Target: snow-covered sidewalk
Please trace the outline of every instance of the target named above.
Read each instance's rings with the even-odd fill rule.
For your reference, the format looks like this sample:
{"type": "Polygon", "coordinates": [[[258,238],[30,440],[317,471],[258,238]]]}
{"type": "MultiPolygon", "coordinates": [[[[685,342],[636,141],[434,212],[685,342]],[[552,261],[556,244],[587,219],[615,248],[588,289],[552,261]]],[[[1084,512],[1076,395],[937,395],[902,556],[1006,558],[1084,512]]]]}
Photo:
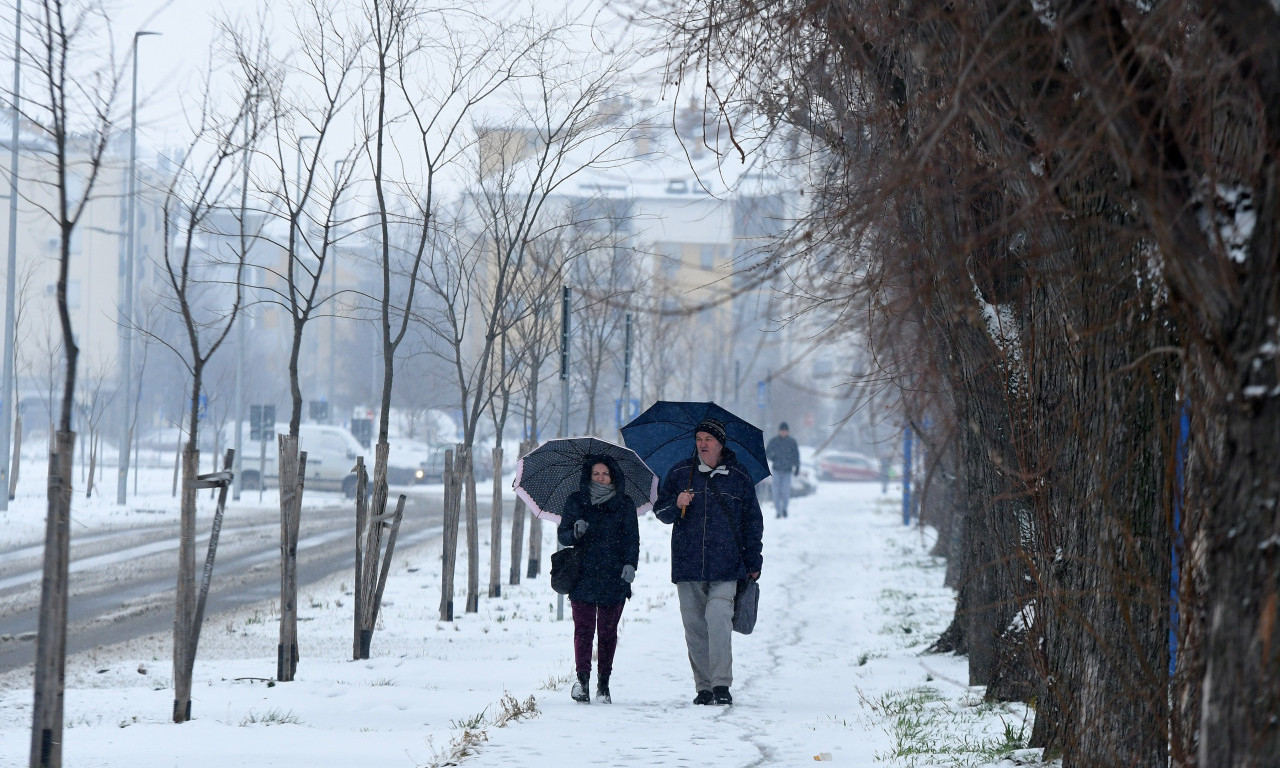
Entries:
{"type": "MultiPolygon", "coordinates": [[[[931,533],[902,526],[900,495],[881,495],[879,484],[826,483],[812,496],[793,500],[789,518],[778,521],[767,503],[760,620],[752,636],[735,635],[734,707],[695,706],[674,587],[669,581],[669,530],[650,515],[641,520],[642,555],[632,598],[624,611],[612,685],[614,704],[576,705],[567,695],[572,673],[572,621],[555,621],[556,598],[544,577],[505,589],[502,598],[481,598],[480,612],[439,623],[439,544],[397,554],[370,660],[352,662],[350,579],[333,579],[301,594],[301,660],[295,682],[274,685],[277,625],[273,605],[206,621],[196,666],[192,723],[171,724],[171,638],[159,636],[71,660],[68,668],[64,765],[144,768],[426,766],[460,763],[467,766],[744,766],[810,764],[818,757],[847,765],[982,765],[1029,727],[1022,709],[980,704],[980,690],[967,688],[964,659],[919,655],[951,619],[953,593],[942,586],[944,561],[928,556],[931,533]]],[[[8,680],[0,695],[0,765],[26,765],[30,735],[31,691],[28,678],[8,680]]],[[[552,526],[545,525],[544,553],[552,548],[552,526]]],[[[480,574],[487,581],[487,541],[480,574]]],[[[457,573],[465,589],[465,556],[457,573]]]]}

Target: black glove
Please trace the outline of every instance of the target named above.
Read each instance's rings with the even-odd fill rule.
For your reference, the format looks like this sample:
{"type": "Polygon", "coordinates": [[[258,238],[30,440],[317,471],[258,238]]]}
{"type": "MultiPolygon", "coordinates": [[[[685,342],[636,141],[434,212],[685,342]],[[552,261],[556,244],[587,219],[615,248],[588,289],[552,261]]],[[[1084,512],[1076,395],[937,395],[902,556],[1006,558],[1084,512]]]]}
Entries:
{"type": "Polygon", "coordinates": [[[628,584],[632,583],[635,577],[635,568],[631,565],[627,563],[622,570],[621,578],[628,584]]]}
{"type": "Polygon", "coordinates": [[[580,540],[583,538],[589,527],[589,524],[586,520],[580,519],[575,522],[573,527],[575,539],[580,540]]]}

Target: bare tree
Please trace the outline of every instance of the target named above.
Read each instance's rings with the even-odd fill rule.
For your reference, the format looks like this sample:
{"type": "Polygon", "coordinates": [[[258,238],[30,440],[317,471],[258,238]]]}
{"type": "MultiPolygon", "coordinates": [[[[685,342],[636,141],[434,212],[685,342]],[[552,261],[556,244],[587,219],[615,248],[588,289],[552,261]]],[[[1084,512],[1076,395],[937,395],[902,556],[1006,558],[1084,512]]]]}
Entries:
{"type": "MultiPolygon", "coordinates": [[[[499,341],[520,317],[509,311],[518,274],[529,268],[527,245],[558,225],[556,217],[546,218],[563,186],[582,171],[625,163],[624,143],[632,127],[613,111],[612,93],[620,85],[627,61],[625,53],[588,65],[562,57],[562,30],[554,29],[536,34],[522,55],[523,75],[513,82],[514,117],[504,122],[490,122],[479,128],[473,174],[474,183],[465,213],[475,242],[454,252],[469,262],[451,267],[433,264],[426,274],[430,290],[452,298],[453,308],[443,317],[428,322],[450,346],[462,401],[464,446],[469,452],[490,397],[499,341]],[[481,280],[463,279],[474,274],[481,280]]],[[[468,613],[478,609],[479,558],[476,525],[474,473],[465,464],[468,526],[468,613]]]]}
{"type": "MultiPolygon", "coordinates": [[[[30,263],[20,268],[16,277],[14,319],[13,371],[18,372],[26,371],[34,377],[31,361],[24,358],[21,352],[33,336],[29,315],[34,295],[33,286],[37,268],[36,263],[30,263]]],[[[9,487],[0,491],[7,492],[11,501],[15,498],[21,463],[21,451],[24,427],[21,403],[16,402],[13,411],[15,417],[9,479],[9,487]]],[[[50,355],[48,359],[55,359],[61,355],[50,355]]],[[[15,396],[11,393],[7,393],[11,397],[15,396]]]]}
{"type": "Polygon", "coordinates": [[[334,315],[338,298],[324,287],[337,250],[339,202],[350,184],[355,150],[349,149],[337,165],[337,175],[329,180],[323,158],[335,140],[336,127],[362,87],[362,71],[358,66],[364,43],[361,32],[340,27],[338,9],[324,0],[305,0],[295,6],[295,49],[286,57],[260,61],[250,38],[231,32],[242,69],[264,68],[256,77],[269,91],[260,95],[272,103],[275,117],[264,129],[270,173],[257,178],[267,215],[276,215],[285,223],[283,242],[272,242],[284,256],[283,266],[265,265],[264,270],[271,279],[258,287],[262,302],[280,307],[289,317],[288,373],[291,406],[287,433],[279,439],[280,478],[295,477],[298,483],[287,486],[281,481],[281,604],[277,680],[293,681],[298,661],[296,555],[304,476],[297,468],[304,459],[297,445],[304,401],[299,363],[309,322],[323,311],[334,315]]]}
{"type": "Polygon", "coordinates": [[[619,375],[613,381],[621,382],[621,345],[618,338],[625,330],[625,320],[635,288],[644,281],[637,267],[638,260],[624,229],[628,218],[625,211],[614,210],[613,201],[592,199],[582,202],[575,217],[575,240],[578,251],[568,270],[572,284],[578,287],[575,296],[578,306],[574,311],[575,375],[584,398],[586,417],[583,434],[602,436],[613,431],[597,423],[597,409],[602,387],[607,387],[606,366],[615,365],[619,375]]]}
{"type": "Polygon", "coordinates": [[[267,91],[267,83],[257,79],[267,71],[263,66],[242,68],[243,81],[232,85],[236,109],[225,115],[216,106],[220,95],[209,84],[195,116],[192,138],[180,157],[173,159],[173,173],[165,190],[163,215],[164,249],[162,268],[166,303],[181,318],[185,333],[185,347],[161,339],[178,357],[189,375],[190,391],[186,414],[187,438],[182,457],[181,535],[174,629],[174,722],[187,722],[191,716],[191,680],[199,637],[201,605],[197,602],[195,556],[196,499],[199,458],[200,405],[209,361],[227,339],[244,304],[243,275],[248,251],[244,221],[237,216],[238,242],[227,243],[225,226],[217,217],[231,209],[246,211],[248,161],[261,127],[260,96],[267,91]],[[227,247],[223,252],[209,253],[202,250],[199,242],[206,237],[227,247]]]}
{"type": "MultiPolygon", "coordinates": [[[[513,324],[507,336],[509,353],[513,356],[509,368],[521,374],[523,380],[513,384],[513,393],[517,398],[517,408],[521,415],[524,439],[520,450],[523,455],[537,446],[544,416],[540,416],[540,394],[548,360],[555,354],[559,344],[558,298],[556,289],[561,281],[564,259],[571,249],[566,240],[571,231],[566,226],[552,229],[528,245],[532,267],[517,275],[516,295],[523,297],[524,307],[521,319],[513,324]]],[[[517,499],[512,528],[510,585],[519,584],[522,561],[523,529],[526,510],[522,499],[517,499]]],[[[526,574],[530,579],[539,575],[542,543],[541,518],[529,511],[529,552],[526,574]]]]}
{"type": "Polygon", "coordinates": [[[1276,9],[1267,3],[981,3],[946,9],[872,1],[855,3],[689,4],[661,9],[683,43],[671,71],[706,75],[710,99],[741,139],[751,113],[765,116],[765,133],[790,132],[819,153],[813,211],[790,253],[816,268],[814,303],[859,322],[903,393],[903,418],[917,428],[937,409],[950,410],[963,492],[954,533],[966,558],[954,633],[970,653],[970,682],[988,686],[988,695],[1036,698],[1034,742],[1069,765],[1262,765],[1280,760],[1280,725],[1267,719],[1279,706],[1275,649],[1256,640],[1280,632],[1280,616],[1270,608],[1280,567],[1268,551],[1279,533],[1273,516],[1254,513],[1276,495],[1276,475],[1263,466],[1280,433],[1274,322],[1277,310],[1276,164],[1280,69],[1266,42],[1280,27],[1276,9]],[[1188,394],[1192,431],[1184,474],[1179,452],[1179,401],[1188,394]],[[1178,607],[1177,649],[1169,644],[1170,608],[1178,607]],[[1021,639],[1009,630],[1014,615],[1027,618],[1021,639]]]}
{"type": "Polygon", "coordinates": [[[63,700],[70,530],[71,474],[75,440],[72,424],[79,352],[69,310],[67,292],[73,234],[95,193],[108,147],[120,75],[109,54],[95,48],[93,33],[108,22],[98,5],[45,0],[19,19],[19,24],[35,33],[23,47],[23,60],[14,64],[33,70],[36,95],[21,103],[22,117],[39,132],[46,148],[38,156],[33,180],[39,195],[27,195],[56,225],[59,241],[57,299],[64,367],[56,435],[49,466],[48,507],[42,592],[35,665],[33,720],[30,766],[61,766],[63,736],[63,700]]]}
{"type": "MultiPolygon", "coordinates": [[[[112,364],[107,364],[95,370],[88,371],[86,376],[80,377],[79,395],[76,401],[76,409],[80,416],[83,427],[87,429],[88,469],[85,491],[86,498],[92,497],[101,445],[101,421],[104,415],[109,412],[115,397],[119,393],[114,389],[108,387],[108,377],[113,375],[112,364]]],[[[120,449],[127,450],[127,446],[120,449]]]]}

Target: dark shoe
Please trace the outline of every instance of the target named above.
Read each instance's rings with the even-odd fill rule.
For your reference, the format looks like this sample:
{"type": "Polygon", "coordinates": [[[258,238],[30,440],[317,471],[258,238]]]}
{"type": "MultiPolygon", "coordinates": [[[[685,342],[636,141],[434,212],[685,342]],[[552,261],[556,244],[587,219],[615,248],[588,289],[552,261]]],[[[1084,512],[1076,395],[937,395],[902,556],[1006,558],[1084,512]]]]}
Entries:
{"type": "Polygon", "coordinates": [[[733,699],[727,686],[717,686],[713,688],[714,704],[719,705],[733,705],[733,699]]]}
{"type": "Polygon", "coordinates": [[[609,688],[609,677],[601,676],[598,681],[596,691],[596,699],[599,703],[603,703],[607,704],[611,703],[611,696],[609,688]]]}
{"type": "Polygon", "coordinates": [[[578,678],[571,690],[571,698],[580,703],[590,703],[589,686],[590,673],[579,673],[578,678]]]}
{"type": "Polygon", "coordinates": [[[696,705],[709,705],[713,703],[714,699],[713,693],[711,691],[703,690],[698,692],[693,702],[696,705]]]}

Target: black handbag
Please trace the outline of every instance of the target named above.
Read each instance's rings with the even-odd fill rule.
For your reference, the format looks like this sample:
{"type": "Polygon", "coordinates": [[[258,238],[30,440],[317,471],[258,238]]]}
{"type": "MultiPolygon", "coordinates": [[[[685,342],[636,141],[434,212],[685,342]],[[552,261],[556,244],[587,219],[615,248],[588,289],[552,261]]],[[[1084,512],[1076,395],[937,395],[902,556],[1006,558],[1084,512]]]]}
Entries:
{"type": "MultiPolygon", "coordinates": [[[[760,590],[757,580],[746,578],[737,581],[732,620],[732,630],[742,634],[751,634],[756,623],[760,590]]],[[[713,477],[708,479],[708,485],[714,492],[722,510],[728,517],[729,511],[725,506],[719,490],[715,485],[713,477]]],[[[741,549],[739,533],[736,527],[734,531],[735,544],[741,549]]]]}
{"type": "Polygon", "coordinates": [[[556,551],[550,556],[551,564],[550,579],[553,590],[560,594],[569,594],[578,581],[580,572],[579,554],[576,548],[568,547],[556,551]]]}
{"type": "Polygon", "coordinates": [[[737,587],[732,622],[733,630],[742,634],[749,634],[753,631],[757,616],[760,591],[758,581],[750,579],[742,579],[737,582],[737,587]]]}

